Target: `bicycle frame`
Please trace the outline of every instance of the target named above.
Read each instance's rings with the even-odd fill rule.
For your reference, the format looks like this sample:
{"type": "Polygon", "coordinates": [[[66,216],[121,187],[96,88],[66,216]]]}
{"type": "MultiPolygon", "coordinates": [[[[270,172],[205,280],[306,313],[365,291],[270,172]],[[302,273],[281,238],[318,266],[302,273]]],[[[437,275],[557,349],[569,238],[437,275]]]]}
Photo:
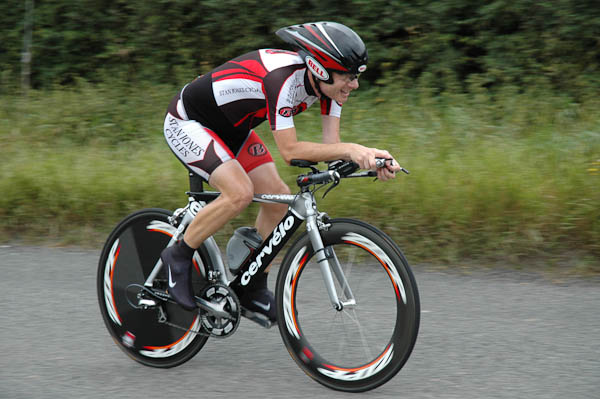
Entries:
{"type": "MultiPolygon", "coordinates": [[[[306,221],[306,228],[319,265],[332,306],[339,311],[345,306],[351,306],[356,304],[355,300],[339,263],[332,248],[324,247],[319,230],[328,226],[323,220],[326,214],[318,212],[314,194],[308,190],[296,195],[272,194],[255,194],[252,202],[267,203],[281,203],[289,205],[288,211],[272,232],[263,242],[257,250],[242,265],[232,280],[228,281],[220,250],[214,238],[210,237],[203,243],[208,253],[211,263],[211,269],[206,273],[216,273],[212,277],[217,278],[220,283],[234,287],[240,286],[244,287],[249,285],[255,275],[263,272],[277,255],[304,221],[306,221]],[[340,301],[333,279],[333,274],[343,289],[346,301],[340,301]]],[[[170,246],[183,237],[183,233],[201,208],[221,194],[217,192],[201,191],[196,192],[192,191],[187,193],[189,197],[188,206],[175,211],[171,219],[175,220],[183,215],[178,227],[168,244],[170,246]]],[[[163,266],[162,261],[159,259],[144,285],[151,288],[154,280],[163,266]]],[[[219,311],[211,303],[201,300],[200,304],[202,308],[215,312],[219,311]]]]}

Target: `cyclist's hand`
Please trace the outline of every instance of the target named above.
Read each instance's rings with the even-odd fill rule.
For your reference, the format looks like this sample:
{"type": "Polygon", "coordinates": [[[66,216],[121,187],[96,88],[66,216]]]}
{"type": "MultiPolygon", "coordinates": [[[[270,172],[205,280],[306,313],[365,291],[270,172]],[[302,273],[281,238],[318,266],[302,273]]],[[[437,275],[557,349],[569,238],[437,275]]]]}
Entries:
{"type": "Polygon", "coordinates": [[[387,151],[375,148],[371,148],[360,145],[357,144],[353,149],[354,150],[351,155],[352,161],[356,162],[362,169],[372,170],[376,170],[378,178],[383,181],[388,180],[395,177],[395,172],[400,171],[400,166],[387,151]],[[385,166],[381,168],[377,168],[376,159],[377,158],[391,159],[385,162],[385,166]]]}
{"type": "Polygon", "coordinates": [[[379,180],[385,181],[396,177],[395,173],[401,170],[401,168],[398,163],[394,158],[390,156],[391,157],[386,157],[385,165],[382,167],[377,169],[377,176],[379,180]]]}
{"type": "Polygon", "coordinates": [[[386,151],[382,151],[375,148],[371,148],[363,146],[358,144],[354,144],[351,151],[350,156],[352,161],[358,164],[361,169],[370,170],[377,170],[376,159],[377,157],[382,158],[391,158],[390,154],[386,151]]]}

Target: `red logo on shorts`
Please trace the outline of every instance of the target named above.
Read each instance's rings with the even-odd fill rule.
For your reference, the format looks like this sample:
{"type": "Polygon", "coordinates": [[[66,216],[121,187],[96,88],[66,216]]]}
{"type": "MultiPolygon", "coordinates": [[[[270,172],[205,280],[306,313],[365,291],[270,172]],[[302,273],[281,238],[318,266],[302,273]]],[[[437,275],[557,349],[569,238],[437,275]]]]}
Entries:
{"type": "Polygon", "coordinates": [[[268,152],[267,151],[263,144],[259,143],[255,143],[248,147],[248,153],[252,156],[259,157],[264,155],[268,152]]]}

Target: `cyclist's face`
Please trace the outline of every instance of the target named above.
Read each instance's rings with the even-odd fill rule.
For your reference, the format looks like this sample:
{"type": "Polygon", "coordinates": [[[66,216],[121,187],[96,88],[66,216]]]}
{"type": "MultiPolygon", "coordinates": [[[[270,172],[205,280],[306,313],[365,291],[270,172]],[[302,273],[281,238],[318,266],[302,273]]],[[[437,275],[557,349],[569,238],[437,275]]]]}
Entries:
{"type": "Polygon", "coordinates": [[[334,83],[330,84],[321,84],[320,88],[325,95],[341,104],[345,103],[348,99],[351,91],[356,90],[359,86],[358,79],[358,75],[333,72],[334,83]]]}

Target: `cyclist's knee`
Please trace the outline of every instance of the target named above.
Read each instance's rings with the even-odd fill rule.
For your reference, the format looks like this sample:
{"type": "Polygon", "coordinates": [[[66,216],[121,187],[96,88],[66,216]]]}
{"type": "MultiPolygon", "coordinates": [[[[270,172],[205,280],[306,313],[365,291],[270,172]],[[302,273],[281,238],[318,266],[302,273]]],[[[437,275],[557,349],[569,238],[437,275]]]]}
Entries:
{"type": "Polygon", "coordinates": [[[280,194],[291,194],[291,191],[288,185],[283,182],[283,180],[279,179],[277,187],[275,192],[279,193],[280,194]]]}
{"type": "Polygon", "coordinates": [[[275,179],[274,177],[266,186],[267,187],[262,187],[262,193],[283,194],[291,194],[289,186],[277,175],[275,179]]]}
{"type": "Polygon", "coordinates": [[[232,207],[239,210],[243,210],[245,208],[252,202],[254,189],[253,188],[252,182],[248,180],[249,181],[240,181],[233,185],[231,185],[221,191],[221,197],[223,197],[223,201],[225,201],[232,207]]]}
{"type": "Polygon", "coordinates": [[[252,202],[253,196],[253,190],[250,185],[250,188],[246,188],[242,190],[238,191],[232,195],[230,200],[234,206],[235,206],[239,209],[244,209],[252,202]]]}
{"type": "MultiPolygon", "coordinates": [[[[288,205],[280,203],[264,203],[260,205],[265,211],[271,213],[275,217],[280,217],[284,215],[287,211],[288,205]]],[[[275,183],[265,191],[265,193],[280,194],[285,195],[292,194],[289,188],[281,179],[277,182],[273,182],[275,183]]]]}
{"type": "Polygon", "coordinates": [[[209,184],[221,192],[220,201],[233,209],[240,211],[247,207],[252,200],[254,191],[254,186],[248,175],[246,174],[237,161],[234,160],[223,164],[216,169],[210,177],[209,184]]]}

